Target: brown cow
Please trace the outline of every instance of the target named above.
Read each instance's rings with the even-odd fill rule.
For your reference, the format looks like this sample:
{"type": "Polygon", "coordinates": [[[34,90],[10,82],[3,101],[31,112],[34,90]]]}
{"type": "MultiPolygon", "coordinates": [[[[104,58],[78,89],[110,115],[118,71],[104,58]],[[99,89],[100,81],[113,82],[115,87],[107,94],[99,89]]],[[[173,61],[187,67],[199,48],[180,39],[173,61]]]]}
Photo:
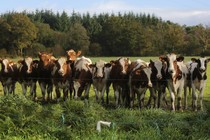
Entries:
{"type": "Polygon", "coordinates": [[[23,94],[26,95],[27,89],[27,87],[30,87],[30,94],[33,98],[35,101],[36,97],[36,85],[38,73],[37,74],[38,66],[39,61],[37,60],[33,60],[33,58],[31,57],[27,57],[22,60],[20,60],[17,62],[21,65],[20,66],[18,70],[19,76],[18,75],[18,80],[21,85],[23,94]]]}
{"type": "Polygon", "coordinates": [[[46,101],[45,97],[46,91],[47,89],[47,95],[48,93],[47,99],[48,101],[52,99],[52,95],[53,85],[51,77],[51,73],[53,69],[55,58],[53,57],[52,53],[43,52],[39,52],[38,55],[40,60],[38,64],[38,82],[40,86],[42,94],[43,101],[46,101]]]}
{"type": "Polygon", "coordinates": [[[70,85],[72,82],[72,71],[70,65],[70,61],[65,57],[60,57],[58,60],[54,61],[55,64],[53,68],[52,75],[52,80],[55,87],[56,95],[57,95],[57,99],[58,101],[61,95],[60,94],[60,89],[63,89],[63,99],[65,100],[68,96],[68,91],[70,87],[70,85]]]}
{"type": "Polygon", "coordinates": [[[121,105],[128,105],[129,103],[129,96],[128,91],[129,93],[128,80],[128,70],[130,62],[129,58],[121,57],[116,60],[113,60],[109,62],[112,64],[112,68],[110,74],[110,78],[109,82],[111,82],[114,90],[115,99],[115,103],[116,107],[119,107],[121,105]]]}
{"type": "Polygon", "coordinates": [[[73,83],[75,84],[73,84],[75,92],[74,94],[74,98],[77,99],[79,97],[81,97],[83,91],[85,90],[85,93],[84,98],[87,99],[89,98],[89,91],[92,81],[92,75],[90,71],[89,65],[93,63],[92,62],[90,59],[83,56],[82,57],[75,61],[74,68],[73,83]]]}
{"type": "Polygon", "coordinates": [[[1,82],[3,87],[4,93],[4,95],[11,94],[15,94],[15,85],[17,81],[18,73],[18,68],[17,64],[12,61],[8,59],[0,59],[1,66],[0,77],[1,82]]]}

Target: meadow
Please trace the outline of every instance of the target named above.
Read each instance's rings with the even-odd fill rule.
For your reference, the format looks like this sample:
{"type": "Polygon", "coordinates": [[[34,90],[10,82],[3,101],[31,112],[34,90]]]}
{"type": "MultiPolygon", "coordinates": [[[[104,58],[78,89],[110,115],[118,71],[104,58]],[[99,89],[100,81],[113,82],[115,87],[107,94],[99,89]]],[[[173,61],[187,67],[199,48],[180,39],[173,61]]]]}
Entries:
{"type": "MultiPolygon", "coordinates": [[[[190,105],[191,103],[191,95],[188,95],[188,102],[189,106],[188,109],[181,112],[177,111],[172,113],[168,108],[158,109],[153,108],[149,109],[145,108],[140,111],[137,106],[133,109],[123,108],[114,108],[114,99],[112,87],[110,89],[110,105],[101,105],[96,102],[93,88],[91,88],[89,102],[85,102],[81,100],[69,100],[58,103],[49,103],[44,105],[39,102],[35,102],[30,99],[29,94],[25,97],[21,94],[21,88],[19,84],[16,85],[16,95],[3,96],[1,85],[0,90],[0,139],[17,139],[15,140],[30,139],[34,140],[41,139],[61,139],[65,140],[69,139],[100,140],[108,140],[129,139],[133,140],[140,139],[150,139],[154,140],[171,139],[187,139],[191,140],[204,139],[210,139],[210,71],[208,67],[207,72],[208,77],[207,84],[204,95],[204,111],[193,112],[190,105]],[[102,126],[102,131],[98,132],[96,129],[96,125],[99,120],[112,122],[112,127],[102,126]]],[[[118,57],[95,57],[90,59],[94,62],[101,59],[107,61],[114,60],[118,57]]],[[[142,59],[146,61],[159,59],[157,57],[142,57],[142,59]]],[[[39,86],[37,92],[38,96],[41,97],[39,86]]],[[[185,57],[185,62],[189,61],[191,57],[185,57]]],[[[137,57],[133,57],[129,58],[134,61],[137,57]]],[[[168,91],[167,93],[167,98],[170,103],[168,91]]],[[[147,93],[148,98],[149,93],[147,93]]]]}

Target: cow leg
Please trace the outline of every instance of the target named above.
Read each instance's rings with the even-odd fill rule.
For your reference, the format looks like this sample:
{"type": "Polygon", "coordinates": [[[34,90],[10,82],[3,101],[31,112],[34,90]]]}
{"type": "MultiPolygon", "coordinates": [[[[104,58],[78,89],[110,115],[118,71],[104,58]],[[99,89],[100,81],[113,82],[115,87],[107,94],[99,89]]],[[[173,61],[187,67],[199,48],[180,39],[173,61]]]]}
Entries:
{"type": "Polygon", "coordinates": [[[60,100],[61,94],[58,86],[56,86],[55,89],[56,95],[56,99],[58,103],[60,100]]]}
{"type": "Polygon", "coordinates": [[[88,83],[85,89],[85,93],[84,97],[85,99],[89,99],[89,92],[91,84],[88,83]]]}
{"type": "Polygon", "coordinates": [[[63,100],[66,101],[64,100],[68,99],[68,88],[64,88],[63,91],[63,100]]]}
{"type": "Polygon", "coordinates": [[[184,109],[186,110],[188,108],[187,103],[187,87],[184,87],[184,109]]]}
{"type": "Polygon", "coordinates": [[[169,88],[169,90],[171,98],[171,110],[174,111],[175,111],[175,95],[173,91],[169,88]]]}
{"type": "Polygon", "coordinates": [[[46,88],[46,84],[42,82],[40,83],[39,84],[41,89],[42,95],[42,99],[45,103],[45,100],[46,102],[45,95],[46,90],[45,92],[46,88]]]}
{"type": "Polygon", "coordinates": [[[23,83],[21,84],[22,88],[22,92],[24,96],[26,96],[27,88],[26,84],[23,83]]]}
{"type": "Polygon", "coordinates": [[[8,86],[9,88],[8,87],[8,92],[9,94],[13,94],[14,93],[13,90],[14,92],[13,88],[14,88],[13,84],[12,84],[8,86]]]}
{"type": "Polygon", "coordinates": [[[108,106],[109,102],[109,86],[107,86],[106,89],[106,103],[108,106]]]}
{"type": "Polygon", "coordinates": [[[73,86],[74,88],[74,92],[75,90],[74,94],[74,98],[77,99],[78,97],[78,93],[79,89],[81,86],[81,84],[79,82],[75,81],[74,82],[73,86]]]}
{"type": "Polygon", "coordinates": [[[94,89],[94,90],[96,98],[96,102],[99,102],[99,94],[97,89],[96,88],[95,86],[94,89]]]}
{"type": "Polygon", "coordinates": [[[202,112],[203,110],[203,98],[204,88],[202,88],[200,92],[199,101],[200,99],[200,108],[202,112]]]}
{"type": "Polygon", "coordinates": [[[30,95],[32,96],[33,100],[37,100],[36,97],[37,99],[36,94],[36,83],[32,83],[30,90],[30,95]]]}
{"type": "Polygon", "coordinates": [[[104,104],[104,93],[106,89],[106,86],[104,86],[101,92],[101,103],[104,104]]]}
{"type": "Polygon", "coordinates": [[[47,92],[48,96],[47,99],[48,101],[52,100],[52,94],[53,86],[50,82],[50,84],[48,84],[47,88],[47,92]]]}
{"type": "Polygon", "coordinates": [[[3,85],[4,96],[5,95],[9,94],[8,93],[7,90],[7,86],[5,85],[3,85]]]}
{"type": "Polygon", "coordinates": [[[133,90],[131,86],[130,89],[130,94],[129,92],[130,96],[130,108],[132,109],[134,105],[134,96],[135,92],[133,90]]]}
{"type": "Polygon", "coordinates": [[[177,109],[181,111],[182,111],[182,102],[181,104],[182,98],[182,89],[184,88],[180,87],[178,90],[178,96],[177,109]]]}
{"type": "Polygon", "coordinates": [[[197,100],[198,96],[196,92],[196,90],[193,84],[192,89],[192,109],[195,111],[197,111],[197,100]]]}

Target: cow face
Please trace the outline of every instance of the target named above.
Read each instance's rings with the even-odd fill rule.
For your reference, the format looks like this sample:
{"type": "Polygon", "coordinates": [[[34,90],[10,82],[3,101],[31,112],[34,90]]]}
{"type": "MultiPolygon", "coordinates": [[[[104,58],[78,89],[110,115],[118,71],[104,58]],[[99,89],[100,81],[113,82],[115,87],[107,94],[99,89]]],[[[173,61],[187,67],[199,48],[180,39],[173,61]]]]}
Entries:
{"type": "Polygon", "coordinates": [[[172,53],[171,54],[167,54],[166,57],[162,57],[162,55],[159,59],[164,62],[165,60],[167,63],[167,68],[168,70],[166,71],[174,77],[174,75],[178,72],[176,71],[180,71],[179,70],[177,63],[177,62],[181,62],[185,59],[184,58],[183,56],[177,56],[176,54],[172,53]]]}
{"type": "Polygon", "coordinates": [[[1,59],[0,62],[2,64],[2,68],[3,72],[8,73],[12,71],[14,71],[13,68],[14,62],[11,61],[7,59],[1,59]]]}
{"type": "Polygon", "coordinates": [[[48,53],[44,52],[40,53],[39,51],[39,55],[38,53],[40,59],[40,63],[41,61],[42,63],[44,67],[44,68],[48,67],[48,65],[52,63],[52,60],[53,62],[55,58],[52,56],[52,53],[48,53]]]}
{"type": "Polygon", "coordinates": [[[108,63],[105,62],[101,60],[99,61],[94,64],[89,65],[89,67],[92,69],[90,70],[94,79],[101,79],[105,77],[105,73],[109,72],[111,70],[110,67],[111,69],[111,65],[112,64],[108,63]]]}
{"type": "Polygon", "coordinates": [[[191,59],[192,61],[197,63],[197,67],[201,73],[205,72],[207,68],[207,64],[210,60],[210,59],[204,58],[206,57],[202,57],[198,59],[194,58],[191,59]]]}
{"type": "Polygon", "coordinates": [[[81,52],[82,51],[78,51],[77,53],[72,49],[66,52],[67,54],[68,59],[72,61],[75,61],[78,56],[80,56],[81,52]]]}
{"type": "Polygon", "coordinates": [[[133,77],[133,79],[136,83],[138,80],[138,84],[136,84],[142,87],[152,87],[151,76],[152,73],[151,68],[144,65],[142,65],[138,64],[137,67],[134,68],[131,74],[133,77]]]}
{"type": "Polygon", "coordinates": [[[154,61],[150,60],[150,62],[149,66],[151,67],[152,73],[152,77],[155,79],[161,80],[163,76],[164,70],[164,63],[160,61],[154,61]]]}
{"type": "Polygon", "coordinates": [[[66,61],[68,60],[64,57],[62,57],[58,59],[55,63],[58,70],[58,72],[61,76],[65,76],[63,75],[67,74],[68,70],[69,67],[70,69],[69,61],[66,61]]]}
{"type": "Polygon", "coordinates": [[[131,64],[131,60],[130,62],[129,58],[126,58],[122,57],[117,60],[115,61],[110,61],[110,62],[112,65],[113,66],[117,68],[120,72],[120,74],[124,75],[127,74],[128,69],[130,64],[131,64]]]}

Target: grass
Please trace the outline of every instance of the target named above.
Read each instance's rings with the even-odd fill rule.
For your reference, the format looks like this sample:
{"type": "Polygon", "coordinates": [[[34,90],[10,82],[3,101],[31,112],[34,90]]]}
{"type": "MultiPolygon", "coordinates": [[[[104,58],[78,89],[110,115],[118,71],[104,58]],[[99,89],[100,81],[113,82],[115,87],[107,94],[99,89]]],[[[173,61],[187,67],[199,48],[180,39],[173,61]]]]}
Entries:
{"type": "MultiPolygon", "coordinates": [[[[16,96],[0,96],[0,139],[30,139],[34,140],[41,139],[68,139],[102,140],[134,139],[152,139],[156,140],[169,139],[210,139],[210,93],[209,95],[210,87],[210,79],[208,78],[204,96],[204,111],[193,112],[190,108],[183,112],[171,112],[167,109],[144,109],[140,111],[136,108],[132,110],[125,108],[119,108],[117,109],[113,108],[114,104],[113,90],[110,91],[110,106],[103,106],[97,103],[96,103],[93,89],[91,87],[89,103],[82,101],[69,100],[55,104],[51,103],[43,105],[32,101],[27,97],[22,96],[21,92],[21,88],[18,83],[16,87],[16,96]],[[106,126],[102,126],[102,131],[99,133],[96,129],[96,123],[100,120],[113,122],[114,126],[110,128],[106,126]]],[[[116,57],[102,58],[102,59],[108,62],[108,61],[116,59],[116,57]]],[[[98,58],[90,58],[94,62],[100,59],[98,58]]],[[[142,59],[147,61],[151,58],[147,57],[142,59]]],[[[42,96],[38,87],[38,96],[42,96]]],[[[191,98],[189,95],[189,106],[191,102],[191,98]]],[[[210,77],[209,69],[207,72],[208,77],[210,77]]],[[[137,58],[131,58],[131,60],[135,60],[137,58]]],[[[169,100],[169,93],[168,98],[169,100]]]]}

